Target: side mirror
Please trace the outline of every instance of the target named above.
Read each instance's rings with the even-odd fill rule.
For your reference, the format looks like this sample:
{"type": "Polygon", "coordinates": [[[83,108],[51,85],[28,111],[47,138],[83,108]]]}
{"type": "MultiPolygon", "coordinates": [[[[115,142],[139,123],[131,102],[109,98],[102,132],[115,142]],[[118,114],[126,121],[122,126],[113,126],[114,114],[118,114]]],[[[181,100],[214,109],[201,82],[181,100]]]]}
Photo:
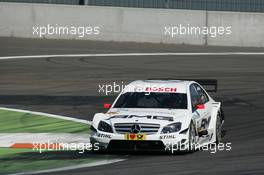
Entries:
{"type": "Polygon", "coordinates": [[[111,104],[109,103],[104,103],[103,107],[106,109],[107,109],[111,108],[111,104]]]}
{"type": "Polygon", "coordinates": [[[196,109],[205,109],[205,105],[203,104],[197,104],[196,107],[196,109]]]}

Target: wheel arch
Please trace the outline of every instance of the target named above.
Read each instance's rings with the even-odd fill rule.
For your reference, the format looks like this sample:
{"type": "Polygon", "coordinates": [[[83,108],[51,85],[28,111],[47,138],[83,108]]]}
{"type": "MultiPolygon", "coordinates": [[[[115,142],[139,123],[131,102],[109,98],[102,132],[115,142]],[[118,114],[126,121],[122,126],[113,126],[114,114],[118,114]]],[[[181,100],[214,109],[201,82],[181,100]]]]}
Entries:
{"type": "Polygon", "coordinates": [[[216,140],[216,127],[217,117],[219,114],[220,111],[221,113],[221,102],[213,102],[212,104],[211,119],[208,129],[209,130],[214,131],[212,132],[213,134],[211,141],[211,142],[215,142],[216,140]]]}

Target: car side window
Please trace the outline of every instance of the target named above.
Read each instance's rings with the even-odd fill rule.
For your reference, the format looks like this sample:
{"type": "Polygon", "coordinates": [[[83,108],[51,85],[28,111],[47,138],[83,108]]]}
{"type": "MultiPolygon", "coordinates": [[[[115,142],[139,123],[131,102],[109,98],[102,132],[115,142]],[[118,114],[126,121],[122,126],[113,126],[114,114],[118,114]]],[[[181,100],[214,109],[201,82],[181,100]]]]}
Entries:
{"type": "Polygon", "coordinates": [[[200,99],[200,102],[203,104],[207,103],[209,100],[208,96],[207,95],[203,89],[197,84],[195,84],[195,87],[200,99]]]}
{"type": "Polygon", "coordinates": [[[195,111],[196,107],[196,105],[200,103],[200,97],[196,90],[195,86],[194,85],[193,83],[190,87],[190,93],[191,99],[192,111],[195,111]]]}

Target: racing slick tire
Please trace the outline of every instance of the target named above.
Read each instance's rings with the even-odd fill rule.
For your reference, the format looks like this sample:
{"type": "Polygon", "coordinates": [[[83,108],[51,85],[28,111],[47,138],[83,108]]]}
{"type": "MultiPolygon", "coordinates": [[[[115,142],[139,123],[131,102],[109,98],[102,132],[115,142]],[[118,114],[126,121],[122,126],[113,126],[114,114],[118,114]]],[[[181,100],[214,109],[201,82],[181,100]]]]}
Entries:
{"type": "Polygon", "coordinates": [[[215,131],[216,135],[216,144],[218,144],[222,142],[223,136],[223,118],[221,117],[221,113],[219,112],[217,116],[216,123],[215,131]]]}
{"type": "Polygon", "coordinates": [[[193,123],[191,123],[189,129],[189,139],[188,137],[189,141],[188,148],[188,152],[193,152],[195,151],[196,139],[196,134],[195,127],[193,123]]]}

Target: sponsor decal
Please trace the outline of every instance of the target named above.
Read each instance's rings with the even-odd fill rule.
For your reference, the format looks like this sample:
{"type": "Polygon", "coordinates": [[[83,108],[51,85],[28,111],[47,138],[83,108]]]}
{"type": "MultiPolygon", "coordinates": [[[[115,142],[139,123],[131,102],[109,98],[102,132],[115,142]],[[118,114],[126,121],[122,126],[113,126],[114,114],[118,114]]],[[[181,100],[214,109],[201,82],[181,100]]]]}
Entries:
{"type": "Polygon", "coordinates": [[[177,88],[165,87],[146,87],[145,90],[147,92],[177,92],[177,88]]]}
{"type": "Polygon", "coordinates": [[[161,135],[160,138],[161,140],[166,139],[176,139],[176,136],[174,135],[161,135]]]}
{"type": "Polygon", "coordinates": [[[137,134],[131,133],[133,134],[125,134],[125,140],[134,140],[138,141],[142,140],[146,140],[146,135],[144,134],[137,134]]]}
{"type": "Polygon", "coordinates": [[[111,135],[99,133],[97,135],[98,137],[111,139],[111,135]]]}
{"type": "Polygon", "coordinates": [[[208,119],[202,119],[200,127],[200,130],[204,130],[208,129],[211,118],[210,116],[208,119]]]}

